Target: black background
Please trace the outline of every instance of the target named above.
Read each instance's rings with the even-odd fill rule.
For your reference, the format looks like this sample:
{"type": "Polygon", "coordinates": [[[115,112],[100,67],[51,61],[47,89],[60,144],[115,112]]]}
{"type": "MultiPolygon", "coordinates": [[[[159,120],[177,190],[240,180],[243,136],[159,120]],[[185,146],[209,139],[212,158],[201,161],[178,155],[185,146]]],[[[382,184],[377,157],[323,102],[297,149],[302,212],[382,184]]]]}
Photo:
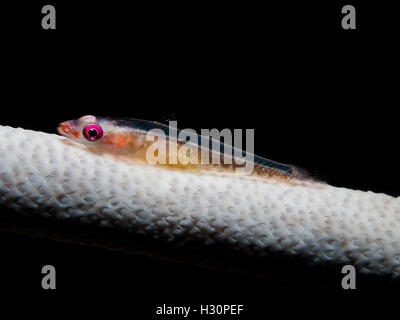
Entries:
{"type": "MultiPolygon", "coordinates": [[[[128,5],[121,2],[19,2],[1,6],[1,66],[1,124],[55,133],[59,122],[88,114],[156,120],[177,119],[179,128],[255,128],[255,153],[279,162],[296,164],[332,185],[385,193],[395,196],[400,195],[398,140],[398,52],[395,48],[398,40],[396,8],[385,2],[286,1],[261,4],[238,2],[166,2],[128,5]],[[341,7],[352,3],[357,9],[357,30],[341,30],[341,7]],[[53,4],[57,11],[57,30],[41,29],[41,9],[44,4],[53,4]]],[[[241,317],[224,317],[256,319],[273,315],[320,317],[317,305],[328,314],[354,316],[391,305],[399,285],[359,282],[359,289],[351,292],[341,290],[339,269],[336,286],[316,287],[303,284],[268,281],[242,275],[165,262],[92,248],[60,243],[2,232],[0,236],[1,272],[0,290],[9,298],[1,300],[1,307],[22,315],[50,317],[64,315],[125,317],[136,319],[163,319],[154,315],[156,305],[244,304],[246,311],[241,317]],[[57,268],[57,291],[41,290],[41,266],[52,263],[57,268]]]]}

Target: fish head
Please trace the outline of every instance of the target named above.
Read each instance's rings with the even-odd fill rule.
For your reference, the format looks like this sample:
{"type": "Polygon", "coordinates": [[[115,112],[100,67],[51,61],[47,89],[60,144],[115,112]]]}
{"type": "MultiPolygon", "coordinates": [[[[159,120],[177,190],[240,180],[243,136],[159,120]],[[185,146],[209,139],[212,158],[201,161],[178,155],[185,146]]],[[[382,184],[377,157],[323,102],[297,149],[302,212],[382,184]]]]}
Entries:
{"type": "Polygon", "coordinates": [[[100,123],[96,117],[91,115],[87,115],[75,120],[71,120],[65,121],[60,123],[57,129],[58,133],[67,138],[71,140],[85,144],[91,143],[100,140],[104,134],[103,129],[100,123]]]}

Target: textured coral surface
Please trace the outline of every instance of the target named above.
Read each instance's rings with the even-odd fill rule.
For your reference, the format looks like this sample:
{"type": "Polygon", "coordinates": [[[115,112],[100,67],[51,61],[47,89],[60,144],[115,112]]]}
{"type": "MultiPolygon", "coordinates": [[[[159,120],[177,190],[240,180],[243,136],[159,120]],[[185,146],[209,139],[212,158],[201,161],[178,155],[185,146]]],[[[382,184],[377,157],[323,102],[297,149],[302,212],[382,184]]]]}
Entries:
{"type": "Polygon", "coordinates": [[[305,257],[314,263],[330,261],[354,264],[359,271],[398,276],[400,268],[400,199],[386,195],[334,187],[316,182],[290,184],[266,178],[258,179],[231,174],[221,175],[160,168],[141,163],[127,162],[111,155],[91,152],[85,147],[74,143],[60,136],[27,130],[0,126],[0,205],[23,211],[28,209],[46,217],[74,220],[79,223],[87,223],[139,234],[145,234],[155,238],[182,243],[194,239],[206,245],[221,243],[259,256],[269,252],[284,252],[292,255],[305,257]]]}

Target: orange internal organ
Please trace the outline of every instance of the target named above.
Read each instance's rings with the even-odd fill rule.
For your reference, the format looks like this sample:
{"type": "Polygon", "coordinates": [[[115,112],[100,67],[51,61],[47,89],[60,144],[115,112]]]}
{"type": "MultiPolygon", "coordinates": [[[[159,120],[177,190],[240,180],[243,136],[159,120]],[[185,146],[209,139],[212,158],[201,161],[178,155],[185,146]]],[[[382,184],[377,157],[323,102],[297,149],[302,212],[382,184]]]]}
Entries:
{"type": "Polygon", "coordinates": [[[112,145],[117,148],[121,148],[127,144],[129,142],[133,142],[134,138],[134,136],[127,135],[124,133],[109,132],[108,134],[104,136],[101,142],[105,144],[112,145]]]}

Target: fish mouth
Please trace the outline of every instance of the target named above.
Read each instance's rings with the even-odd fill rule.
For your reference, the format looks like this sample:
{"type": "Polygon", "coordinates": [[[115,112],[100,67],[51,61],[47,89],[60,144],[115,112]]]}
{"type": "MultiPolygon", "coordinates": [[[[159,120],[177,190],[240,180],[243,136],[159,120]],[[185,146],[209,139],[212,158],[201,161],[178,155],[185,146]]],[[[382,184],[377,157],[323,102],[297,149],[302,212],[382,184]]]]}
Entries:
{"type": "Polygon", "coordinates": [[[63,130],[60,124],[59,127],[58,126],[57,131],[60,135],[65,136],[66,134],[63,130]]]}

